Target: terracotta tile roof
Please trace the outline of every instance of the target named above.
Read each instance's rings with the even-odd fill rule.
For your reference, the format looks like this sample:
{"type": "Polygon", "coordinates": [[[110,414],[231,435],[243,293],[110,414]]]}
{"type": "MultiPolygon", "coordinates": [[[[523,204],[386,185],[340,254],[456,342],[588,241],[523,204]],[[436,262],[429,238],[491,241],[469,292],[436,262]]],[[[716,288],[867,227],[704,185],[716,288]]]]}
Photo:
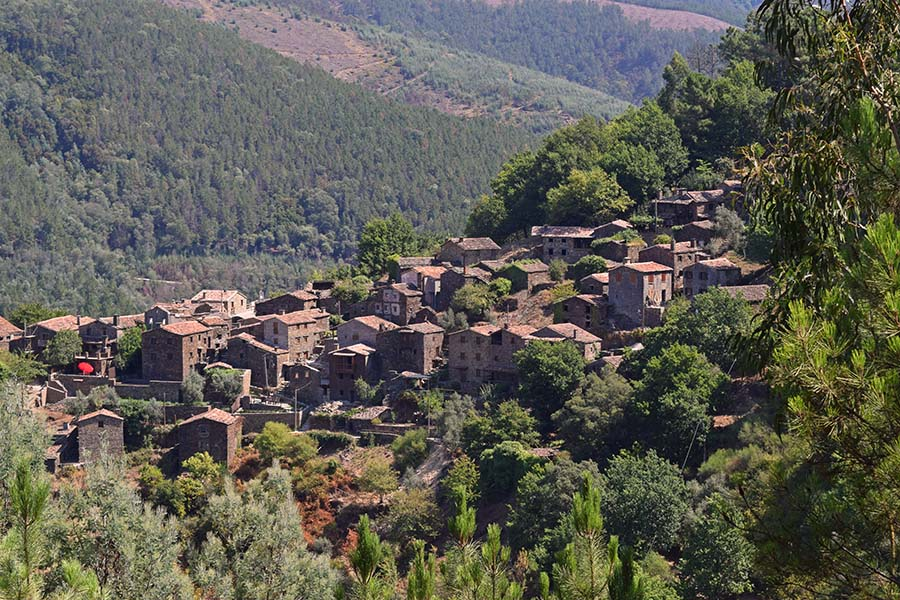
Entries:
{"type": "Polygon", "coordinates": [[[296,290],[283,295],[286,296],[290,296],[294,297],[303,301],[313,301],[317,299],[317,296],[305,290],[296,290]]]}
{"type": "Polygon", "coordinates": [[[684,227],[692,226],[703,229],[712,231],[715,227],[714,221],[708,220],[702,220],[700,221],[695,221],[687,224],[684,227]]]}
{"type": "Polygon", "coordinates": [[[200,320],[201,323],[209,327],[218,327],[227,326],[230,324],[225,319],[219,316],[214,315],[210,315],[205,317],[200,320]]]}
{"type": "Polygon", "coordinates": [[[99,416],[103,416],[124,422],[124,418],[115,413],[106,409],[101,409],[96,411],[86,414],[80,417],[77,421],[77,423],[81,423],[99,416]]]}
{"type": "Polygon", "coordinates": [[[618,268],[624,269],[628,269],[643,273],[673,272],[673,268],[651,261],[646,262],[641,262],[625,264],[618,268]]]}
{"type": "Polygon", "coordinates": [[[191,302],[224,302],[230,300],[241,293],[237,290],[227,290],[205,289],[200,291],[191,298],[191,302]]]}
{"type": "Polygon", "coordinates": [[[179,336],[190,335],[208,332],[209,328],[197,321],[188,320],[161,326],[160,329],[179,336]]]}
{"type": "MultiPolygon", "coordinates": [[[[131,315],[122,315],[118,316],[118,327],[123,328],[131,328],[144,323],[144,313],[131,315]]],[[[111,325],[113,324],[115,317],[101,317],[99,321],[106,324],[111,325]]]]}
{"type": "Polygon", "coordinates": [[[500,250],[500,246],[490,238],[486,237],[481,237],[477,238],[449,238],[446,243],[453,244],[466,251],[489,250],[500,250]]]}
{"type": "Polygon", "coordinates": [[[601,358],[602,362],[610,366],[614,369],[618,369],[624,360],[624,355],[609,355],[601,358]]]}
{"type": "Polygon", "coordinates": [[[375,330],[388,330],[397,328],[397,325],[380,317],[373,315],[368,315],[354,318],[338,326],[339,329],[350,323],[359,323],[375,330]]]}
{"type": "Polygon", "coordinates": [[[411,323],[399,329],[405,329],[424,334],[432,334],[445,332],[443,328],[435,324],[427,322],[421,323],[411,323]]]}
{"type": "Polygon", "coordinates": [[[242,333],[230,338],[233,340],[241,340],[254,347],[270,353],[279,354],[287,353],[289,350],[274,347],[264,343],[254,337],[248,333],[242,333]]]}
{"type": "Polygon", "coordinates": [[[741,297],[751,303],[758,303],[764,301],[769,291],[769,286],[764,284],[757,284],[755,285],[731,286],[724,286],[720,288],[727,293],[733,298],[741,297]]]}
{"type": "Polygon", "coordinates": [[[463,276],[467,279],[477,279],[486,283],[490,281],[492,277],[491,273],[483,269],[476,267],[453,267],[451,270],[456,273],[463,276]]]}
{"type": "Polygon", "coordinates": [[[397,259],[398,266],[401,270],[404,269],[423,266],[431,266],[434,262],[434,258],[429,256],[425,257],[401,257],[397,259]]]}
{"type": "Polygon", "coordinates": [[[18,335],[23,333],[23,331],[1,316],[0,317],[0,336],[18,335]]]}
{"type": "Polygon", "coordinates": [[[531,335],[536,329],[535,327],[528,325],[510,325],[512,326],[502,328],[510,333],[517,336],[522,337],[527,337],[531,335]]]}
{"type": "Polygon", "coordinates": [[[605,225],[611,225],[623,228],[624,229],[630,229],[634,227],[629,221],[621,219],[616,219],[605,225]]]}
{"type": "Polygon", "coordinates": [[[335,350],[330,354],[336,355],[357,354],[367,356],[376,352],[376,350],[365,344],[360,343],[335,350]]]}
{"type": "MultiPolygon", "coordinates": [[[[41,327],[56,332],[67,330],[77,330],[79,326],[78,323],[78,317],[73,315],[66,315],[45,320],[34,324],[34,327],[41,327]]],[[[81,325],[92,323],[95,319],[88,317],[81,317],[81,325]]]]}
{"type": "Polygon", "coordinates": [[[699,261],[699,264],[718,270],[739,269],[739,267],[725,257],[718,258],[699,261]]]}
{"type": "MultiPolygon", "coordinates": [[[[495,325],[484,323],[486,324],[477,324],[469,328],[468,331],[482,335],[491,335],[496,332],[500,330],[501,328],[495,325]]],[[[455,333],[461,333],[467,330],[463,330],[455,333]]]]}
{"type": "MultiPolygon", "coordinates": [[[[684,241],[675,243],[675,254],[695,252],[699,251],[699,248],[695,247],[690,241],[684,241]]],[[[661,249],[671,251],[671,244],[658,244],[656,245],[647,247],[641,250],[639,254],[642,255],[650,249],[661,249]]]]}
{"type": "Polygon", "coordinates": [[[593,334],[571,323],[559,323],[547,326],[538,330],[530,335],[535,338],[566,339],[584,343],[596,343],[602,340],[593,334]]]}
{"type": "Polygon", "coordinates": [[[545,272],[549,271],[549,266],[544,263],[540,261],[534,261],[530,262],[520,263],[516,263],[512,266],[521,270],[526,273],[536,273],[545,272]]]}
{"type": "Polygon", "coordinates": [[[595,273],[587,276],[581,279],[579,283],[591,280],[603,284],[609,284],[609,272],[604,272],[602,273],[595,273]]]}
{"type": "Polygon", "coordinates": [[[274,315],[275,319],[287,325],[293,325],[305,323],[314,323],[321,319],[329,318],[328,313],[319,309],[310,309],[308,310],[296,311],[289,313],[274,315]]]}
{"type": "Polygon", "coordinates": [[[725,199],[725,190],[720,189],[714,190],[702,190],[682,191],[672,196],[663,199],[659,202],[666,204],[682,204],[687,205],[695,203],[704,203],[722,201],[725,199]]]}
{"type": "Polygon", "coordinates": [[[479,267],[483,267],[487,271],[494,273],[507,267],[510,263],[506,261],[502,260],[483,260],[478,263],[479,267]]]}
{"type": "Polygon", "coordinates": [[[207,420],[223,424],[227,426],[235,423],[242,418],[217,408],[212,408],[212,409],[189,418],[181,422],[180,426],[203,420],[207,420]]]}
{"type": "Polygon", "coordinates": [[[410,270],[427,277],[438,279],[443,273],[447,271],[447,268],[442,266],[419,266],[411,268],[410,270]]]}
{"type": "Polygon", "coordinates": [[[419,296],[423,295],[421,291],[415,289],[404,283],[395,283],[387,287],[396,291],[405,296],[410,297],[419,296]]]}
{"type": "Polygon", "coordinates": [[[600,294],[580,294],[568,299],[569,300],[573,298],[584,302],[598,306],[603,306],[606,302],[605,297],[600,294]]]}
{"type": "Polygon", "coordinates": [[[564,238],[568,237],[577,238],[592,238],[596,228],[573,226],[553,226],[545,225],[532,227],[531,232],[531,237],[557,237],[564,238]]]}

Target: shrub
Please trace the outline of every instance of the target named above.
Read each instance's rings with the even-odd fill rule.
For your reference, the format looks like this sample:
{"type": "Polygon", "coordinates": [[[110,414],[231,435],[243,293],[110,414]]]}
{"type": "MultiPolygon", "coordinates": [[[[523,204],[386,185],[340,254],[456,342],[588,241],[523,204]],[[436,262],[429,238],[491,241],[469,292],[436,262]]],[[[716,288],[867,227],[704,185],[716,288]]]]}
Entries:
{"type": "Polygon", "coordinates": [[[592,274],[606,272],[607,270],[607,265],[606,261],[603,257],[595,255],[590,255],[582,258],[569,268],[571,278],[577,281],[592,274]]]}
{"type": "Polygon", "coordinates": [[[409,467],[416,468],[424,461],[428,454],[427,433],[425,429],[414,429],[407,432],[392,442],[391,447],[394,454],[394,466],[398,471],[403,472],[409,467]]]}
{"type": "Polygon", "coordinates": [[[552,280],[556,282],[560,282],[564,280],[568,266],[566,262],[560,259],[554,259],[549,264],[549,273],[552,280]]]}

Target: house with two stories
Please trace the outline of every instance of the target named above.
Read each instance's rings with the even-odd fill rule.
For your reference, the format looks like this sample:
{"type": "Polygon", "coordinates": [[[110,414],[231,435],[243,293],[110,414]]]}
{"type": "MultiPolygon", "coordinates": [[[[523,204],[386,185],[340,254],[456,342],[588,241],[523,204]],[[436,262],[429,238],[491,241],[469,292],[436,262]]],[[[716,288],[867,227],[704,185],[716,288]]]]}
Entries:
{"type": "Polygon", "coordinates": [[[689,298],[701,293],[712,287],[734,286],[739,283],[741,276],[740,268],[725,257],[712,259],[699,261],[684,270],[684,295],[689,298]]]}
{"type": "Polygon", "coordinates": [[[209,362],[209,355],[212,342],[212,330],[196,321],[183,321],[164,325],[144,331],[142,335],[142,372],[144,380],[173,381],[183,382],[191,371],[209,362]]]}
{"type": "Polygon", "coordinates": [[[515,386],[518,381],[518,370],[514,359],[514,354],[525,347],[536,328],[527,325],[501,326],[486,324],[480,324],[447,335],[448,346],[447,359],[450,381],[459,387],[463,393],[476,393],[483,384],[492,384],[515,386]]]}
{"type": "Polygon", "coordinates": [[[650,327],[658,324],[661,317],[660,308],[672,299],[674,288],[674,271],[672,267],[654,262],[641,262],[625,264],[610,271],[608,298],[611,312],[623,319],[620,328],[650,327]]]}

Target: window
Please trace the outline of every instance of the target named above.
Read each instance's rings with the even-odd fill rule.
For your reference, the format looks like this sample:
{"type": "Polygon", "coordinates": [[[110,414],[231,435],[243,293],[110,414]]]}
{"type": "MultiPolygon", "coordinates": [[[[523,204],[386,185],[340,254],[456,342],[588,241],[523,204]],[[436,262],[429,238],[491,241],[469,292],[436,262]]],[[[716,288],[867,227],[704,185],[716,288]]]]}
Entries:
{"type": "Polygon", "coordinates": [[[701,272],[699,278],[699,279],[703,281],[708,280],[708,273],[706,272],[701,272]]]}
{"type": "Polygon", "coordinates": [[[466,360],[467,355],[466,354],[465,352],[461,352],[459,355],[460,360],[466,360]]]}
{"type": "Polygon", "coordinates": [[[617,282],[621,282],[622,280],[622,275],[620,272],[616,272],[615,275],[615,279],[617,282]]]}
{"type": "Polygon", "coordinates": [[[562,256],[566,256],[567,254],[567,249],[563,248],[561,251],[562,256]]]}
{"type": "Polygon", "coordinates": [[[687,279],[693,279],[693,271],[685,271],[684,276],[687,279]]]}
{"type": "Polygon", "coordinates": [[[661,280],[662,282],[666,282],[667,280],[667,273],[662,273],[661,276],[661,280]]]}
{"type": "Polygon", "coordinates": [[[209,435],[209,429],[207,424],[203,423],[202,423],[198,425],[198,436],[201,437],[208,437],[209,435]]]}
{"type": "Polygon", "coordinates": [[[481,358],[482,358],[480,353],[476,353],[475,356],[475,360],[481,360],[481,358]]]}
{"type": "Polygon", "coordinates": [[[97,427],[99,428],[103,428],[105,427],[105,423],[103,419],[99,419],[97,423],[97,427]]]}
{"type": "Polygon", "coordinates": [[[549,256],[553,256],[554,254],[554,250],[555,249],[552,248],[548,249],[548,254],[549,256]]]}

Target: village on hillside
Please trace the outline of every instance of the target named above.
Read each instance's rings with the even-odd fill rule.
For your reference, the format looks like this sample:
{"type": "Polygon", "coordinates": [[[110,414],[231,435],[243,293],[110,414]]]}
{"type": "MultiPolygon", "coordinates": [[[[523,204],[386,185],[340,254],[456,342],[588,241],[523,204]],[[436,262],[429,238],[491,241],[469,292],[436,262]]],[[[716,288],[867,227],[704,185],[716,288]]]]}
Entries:
{"type": "Polygon", "coordinates": [[[668,303],[680,296],[690,299],[716,286],[755,305],[766,297],[765,270],[761,265],[739,265],[720,253],[714,220],[718,208],[740,207],[740,182],[726,182],[719,190],[682,191],[654,202],[658,226],[641,232],[625,219],[591,226],[533,226],[530,237],[503,248],[488,238],[449,238],[435,256],[395,258],[390,274],[366,288],[362,301],[344,302],[333,281],[314,281],[301,289],[254,301],[239,290],[205,289],[184,300],[154,304],[142,314],[97,317],[63,315],[17,328],[0,316],[1,349],[41,357],[62,332],[76,332],[81,346],[69,362],[53,369],[40,386],[32,386],[35,407],[45,413],[54,438],[45,460],[49,470],[89,460],[91,452],[123,453],[122,416],[104,409],[73,417],[66,414],[65,402],[107,387],[121,398],[153,399],[163,404],[162,423],[177,426],[164,442],[182,462],[197,452],[208,452],[218,463],[233,464],[243,435],[261,431],[267,422],[283,423],[292,429],[340,430],[356,436],[380,436],[387,440],[426,424],[427,414],[408,405],[409,392],[437,389],[475,395],[486,385],[514,390],[519,380],[515,354],[534,341],[574,343],[590,372],[618,366],[625,354],[640,349],[641,331],[661,324],[668,303]],[[475,286],[498,291],[489,310],[463,315],[459,299],[475,286]],[[120,343],[129,332],[140,332],[140,363],[118,370],[120,343]]]}

